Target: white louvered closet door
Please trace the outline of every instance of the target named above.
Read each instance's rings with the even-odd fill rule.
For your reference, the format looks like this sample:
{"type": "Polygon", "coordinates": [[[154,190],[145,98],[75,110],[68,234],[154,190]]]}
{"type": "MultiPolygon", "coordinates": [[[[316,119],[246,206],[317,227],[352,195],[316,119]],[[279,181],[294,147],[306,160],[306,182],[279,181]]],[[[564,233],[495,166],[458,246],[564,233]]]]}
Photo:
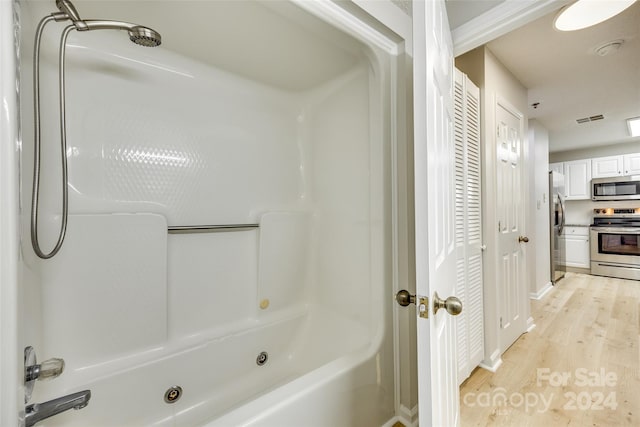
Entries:
{"type": "Polygon", "coordinates": [[[480,100],[479,88],[474,85],[465,74],[456,69],[454,97],[455,107],[455,127],[454,134],[455,146],[456,230],[457,274],[456,295],[461,299],[464,308],[461,314],[456,317],[458,346],[458,382],[462,383],[482,360],[484,355],[482,256],[481,203],[480,100]]]}

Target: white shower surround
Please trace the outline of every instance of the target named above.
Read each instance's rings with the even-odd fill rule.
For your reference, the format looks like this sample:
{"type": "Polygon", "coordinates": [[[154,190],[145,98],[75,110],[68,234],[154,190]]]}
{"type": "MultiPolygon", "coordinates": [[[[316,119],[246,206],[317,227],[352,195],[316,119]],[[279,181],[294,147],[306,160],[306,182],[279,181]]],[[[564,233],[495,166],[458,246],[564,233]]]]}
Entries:
{"type": "MultiPolygon", "coordinates": [[[[353,67],[317,86],[295,93],[252,81],[165,50],[143,49],[130,44],[122,34],[100,32],[71,35],[68,50],[68,113],[70,192],[69,238],[59,255],[50,261],[38,261],[28,247],[28,213],[23,212],[22,297],[31,304],[22,308],[33,322],[23,330],[19,340],[35,346],[41,359],[58,356],[67,360],[67,373],[54,381],[38,384],[32,402],[39,402],[84,389],[93,390],[89,407],[50,418],[45,425],[318,425],[372,425],[386,423],[394,414],[394,376],[391,325],[391,198],[392,142],[390,111],[391,57],[376,47],[363,44],[353,67]],[[213,234],[166,235],[166,226],[231,223],[260,223],[260,230],[213,234]],[[171,406],[162,401],[164,390],[174,385],[181,385],[185,396],[171,406]],[[258,367],[254,359],[261,350],[270,352],[267,365],[258,367]],[[104,326],[114,311],[120,315],[104,326]]],[[[43,241],[50,242],[56,232],[55,202],[59,199],[56,132],[49,131],[43,142],[48,148],[43,176],[52,177],[43,182],[43,241]]],[[[32,152],[28,88],[23,101],[22,186],[29,189],[32,152]]],[[[56,69],[44,51],[42,81],[55,81],[56,69]]],[[[48,114],[44,129],[55,129],[55,115],[48,114]]],[[[56,103],[51,86],[44,102],[56,103]]]]}

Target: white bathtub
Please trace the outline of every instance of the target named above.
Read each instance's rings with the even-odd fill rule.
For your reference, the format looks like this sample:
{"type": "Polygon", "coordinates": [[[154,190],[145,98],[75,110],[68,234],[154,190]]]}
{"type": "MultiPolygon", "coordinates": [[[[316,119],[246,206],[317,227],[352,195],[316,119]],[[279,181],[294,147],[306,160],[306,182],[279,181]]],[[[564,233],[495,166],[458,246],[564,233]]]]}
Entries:
{"type": "MultiPolygon", "coordinates": [[[[39,386],[44,393],[48,387],[56,391],[90,389],[92,393],[91,403],[81,413],[71,411],[50,419],[43,425],[76,426],[178,426],[278,425],[352,425],[357,406],[349,398],[355,388],[367,398],[360,403],[360,409],[373,396],[380,403],[389,405],[392,394],[383,394],[377,385],[375,352],[380,343],[367,342],[368,333],[358,323],[317,307],[302,307],[256,322],[248,322],[218,338],[202,339],[198,346],[186,348],[168,347],[120,360],[89,367],[75,375],[39,386]],[[163,401],[165,391],[174,386],[181,386],[182,396],[172,405],[163,401]],[[257,365],[256,358],[262,352],[268,352],[268,359],[264,365],[257,365]],[[311,406],[300,406],[301,400],[307,400],[314,395],[311,406]],[[333,408],[321,417],[313,416],[314,408],[321,413],[333,408]]],[[[372,413],[358,413],[361,421],[377,419],[372,413]]]]}
{"type": "MultiPolygon", "coordinates": [[[[60,356],[66,360],[66,372],[54,381],[38,383],[30,403],[41,402],[80,390],[92,390],[88,407],[56,415],[38,426],[371,426],[384,424],[395,415],[393,340],[391,330],[392,237],[391,216],[392,130],[390,112],[393,57],[364,38],[357,39],[291,4],[239,2],[159,2],[152,16],[142,2],[77,2],[81,14],[97,18],[115,18],[146,24],[162,32],[167,48],[140,49],[116,31],[72,32],[68,42],[67,115],[70,209],[68,236],[60,253],[49,261],[36,258],[29,244],[29,195],[33,149],[29,46],[35,24],[54,4],[22,1],[23,60],[21,101],[24,142],[21,153],[23,191],[21,293],[23,326],[19,341],[36,349],[39,360],[60,356]],[[185,36],[173,21],[205,26],[202,16],[215,17],[206,54],[178,49],[185,36]],[[255,224],[254,228],[218,233],[167,234],[168,226],[255,224]],[[165,391],[180,386],[181,396],[173,402],[165,402],[165,391]],[[265,364],[255,362],[263,351],[269,355],[265,364]],[[279,55],[284,64],[269,63],[279,55]]],[[[57,77],[55,54],[60,27],[53,26],[43,44],[43,195],[41,233],[45,246],[52,243],[59,221],[55,82],[57,77]]]]}

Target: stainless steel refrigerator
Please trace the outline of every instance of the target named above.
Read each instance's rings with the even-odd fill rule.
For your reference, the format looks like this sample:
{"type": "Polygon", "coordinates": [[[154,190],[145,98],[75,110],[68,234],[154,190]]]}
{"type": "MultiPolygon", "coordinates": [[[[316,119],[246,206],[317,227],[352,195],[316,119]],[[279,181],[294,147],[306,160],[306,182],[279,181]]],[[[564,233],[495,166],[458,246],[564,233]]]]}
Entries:
{"type": "Polygon", "coordinates": [[[551,282],[555,285],[557,281],[564,277],[566,270],[566,245],[564,233],[565,217],[565,204],[564,206],[565,194],[564,175],[554,171],[549,172],[550,228],[550,242],[551,282]]]}

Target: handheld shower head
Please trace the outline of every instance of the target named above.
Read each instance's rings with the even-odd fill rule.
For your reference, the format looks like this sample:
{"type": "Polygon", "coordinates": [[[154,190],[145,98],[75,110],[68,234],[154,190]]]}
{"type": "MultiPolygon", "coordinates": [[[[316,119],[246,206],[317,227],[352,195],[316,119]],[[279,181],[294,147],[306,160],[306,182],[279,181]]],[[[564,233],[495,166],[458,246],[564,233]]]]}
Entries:
{"type": "Polygon", "coordinates": [[[131,41],[139,45],[147,47],[155,47],[161,45],[161,35],[154,30],[147,27],[141,26],[136,26],[128,30],[129,36],[131,41]]]}
{"type": "Polygon", "coordinates": [[[130,23],[118,21],[94,20],[85,20],[86,28],[85,30],[110,29],[124,30],[128,31],[129,37],[131,41],[139,45],[147,47],[155,47],[161,45],[161,35],[156,31],[150,28],[130,23]]]}
{"type": "Polygon", "coordinates": [[[139,45],[147,47],[155,47],[161,45],[161,35],[156,31],[150,28],[125,22],[115,21],[91,20],[85,20],[81,19],[77,10],[70,0],[56,0],[56,7],[62,12],[61,16],[55,19],[62,19],[65,17],[72,21],[77,31],[86,31],[96,29],[116,29],[127,30],[131,41],[139,45]]]}

